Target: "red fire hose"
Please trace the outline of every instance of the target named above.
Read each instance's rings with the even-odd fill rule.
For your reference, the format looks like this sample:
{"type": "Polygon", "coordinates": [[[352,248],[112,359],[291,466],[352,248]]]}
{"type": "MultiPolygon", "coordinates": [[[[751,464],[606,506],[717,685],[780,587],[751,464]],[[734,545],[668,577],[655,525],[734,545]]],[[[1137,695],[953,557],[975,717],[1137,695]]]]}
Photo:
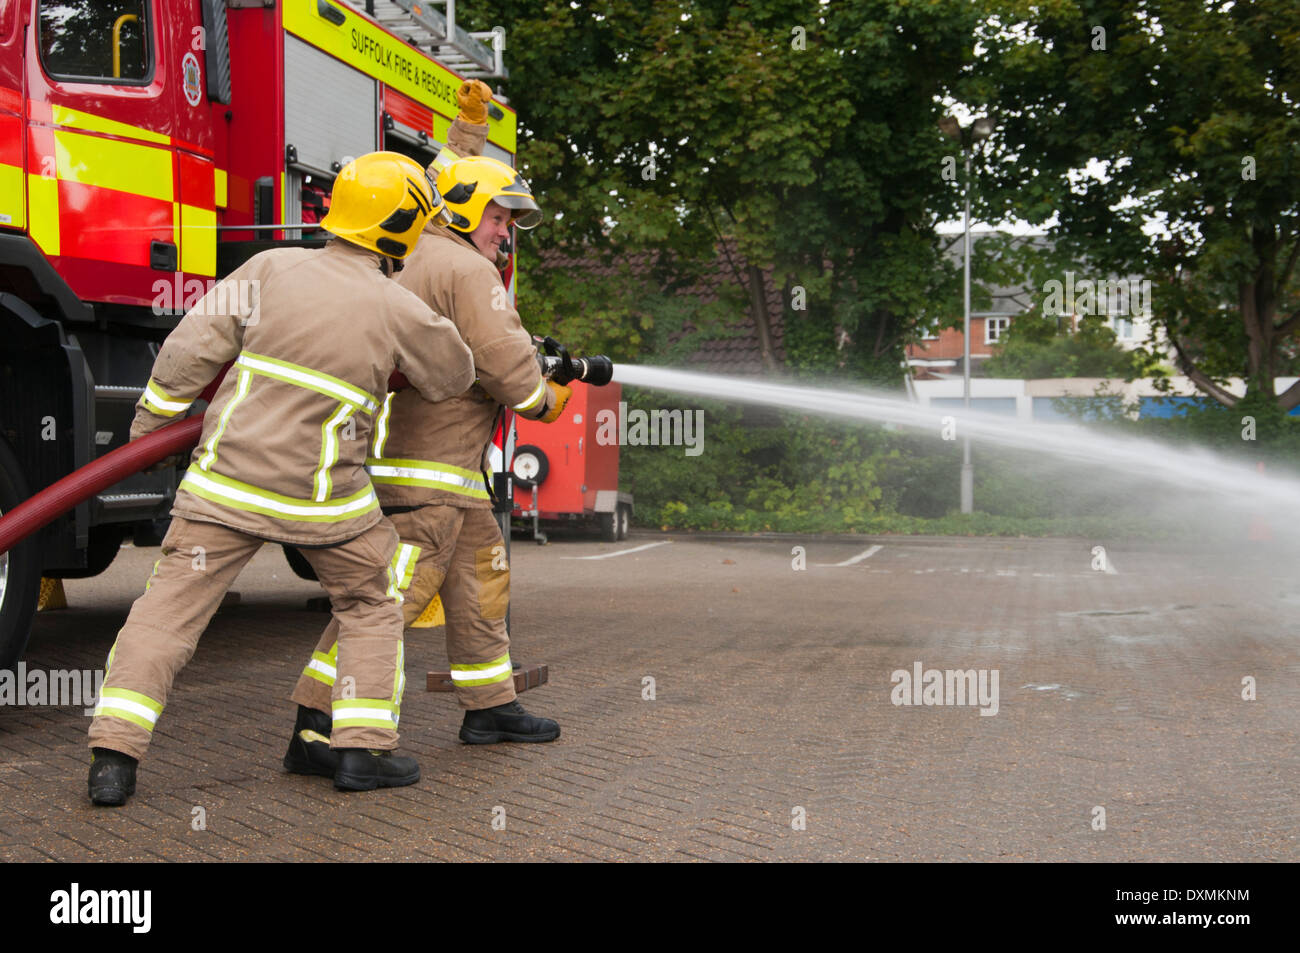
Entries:
{"type": "Polygon", "coordinates": [[[84,500],[157,462],[190,449],[198,442],[203,426],[203,415],[195,415],[179,422],[171,423],[146,436],[113,450],[56,482],[0,517],[0,555],[84,500]]]}
{"type": "MultiPolygon", "coordinates": [[[[124,479],[172,455],[184,453],[197,445],[202,432],[204,415],[197,414],[183,420],[167,424],[150,434],[107,453],[49,486],[0,517],[0,555],[23,540],[83,501],[124,479]]],[[[196,400],[211,401],[231,365],[227,362],[196,400]]]]}
{"type": "MultiPolygon", "coordinates": [[[[167,424],[150,434],[110,452],[56,482],[0,517],[0,555],[67,511],[103,490],[169,456],[186,452],[199,442],[203,425],[203,415],[194,415],[182,421],[167,424]]],[[[211,400],[230,365],[228,363],[197,399],[211,400]]],[[[410,386],[401,372],[394,372],[389,382],[390,391],[410,386]]]]}

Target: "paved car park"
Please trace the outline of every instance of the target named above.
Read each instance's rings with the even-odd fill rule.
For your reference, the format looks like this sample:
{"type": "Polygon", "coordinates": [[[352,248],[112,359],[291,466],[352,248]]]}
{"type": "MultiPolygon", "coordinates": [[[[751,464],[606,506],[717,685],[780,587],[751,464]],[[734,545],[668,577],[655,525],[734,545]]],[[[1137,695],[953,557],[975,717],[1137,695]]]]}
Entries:
{"type": "MultiPolygon", "coordinates": [[[[514,540],[513,656],[550,666],[550,683],[521,696],[528,708],[560,720],[564,734],[551,745],[464,746],[456,738],[461,716],[451,695],[423,692],[424,672],[445,667],[441,628],[408,632],[402,747],[422,764],[423,780],[413,787],[365,794],[337,793],[327,779],[289,776],[280,765],[295,711],[287,696],[326,619],[305,607],[319,587],[294,577],[277,547],[264,547],[235,585],[240,597],[219,612],[176,685],[129,805],[121,809],[93,809],[85,792],[87,719],[81,705],[0,705],[0,860],[887,860],[1184,861],[1297,860],[1300,706],[1300,587],[1278,552],[1244,546],[1235,554],[1170,546],[1111,546],[1102,569],[1089,541],[903,538],[696,537],[640,533],[619,544],[558,537],[545,547],[514,540]]],[[[66,584],[70,609],[39,615],[25,662],[28,671],[97,670],[158,553],[126,547],[107,574],[66,584]]]]}

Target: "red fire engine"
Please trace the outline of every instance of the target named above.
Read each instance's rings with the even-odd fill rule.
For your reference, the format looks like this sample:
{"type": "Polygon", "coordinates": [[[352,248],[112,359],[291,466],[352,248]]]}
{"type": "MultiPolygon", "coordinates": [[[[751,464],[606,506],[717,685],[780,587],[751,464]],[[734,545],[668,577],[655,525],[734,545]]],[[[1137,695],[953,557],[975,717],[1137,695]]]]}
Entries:
{"type": "MultiPolygon", "coordinates": [[[[431,4],[402,0],[0,0],[0,513],[126,441],[137,398],[147,382],[158,344],[214,281],[271,244],[320,242],[314,224],[323,216],[334,176],[351,157],[379,149],[403,152],[426,164],[433,159],[457,110],[455,91],[465,77],[504,78],[502,31],[473,35],[456,26],[454,0],[431,4]]],[[[41,577],[85,577],[105,570],[125,539],[156,546],[180,475],[171,470],[134,476],[72,510],[0,557],[0,667],[12,665],[25,647],[41,577]]],[[[486,153],[513,165],[517,120],[511,109],[493,105],[486,153]]]]}

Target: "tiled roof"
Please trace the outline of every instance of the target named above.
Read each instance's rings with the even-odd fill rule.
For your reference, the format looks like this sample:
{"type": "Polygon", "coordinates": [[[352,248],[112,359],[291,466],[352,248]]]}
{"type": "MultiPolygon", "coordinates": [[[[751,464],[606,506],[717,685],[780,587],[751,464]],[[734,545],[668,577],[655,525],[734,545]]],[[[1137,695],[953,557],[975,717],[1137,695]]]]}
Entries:
{"type": "MultiPolygon", "coordinates": [[[[731,334],[727,337],[703,340],[687,360],[687,365],[694,370],[744,375],[759,375],[764,373],[756,327],[748,309],[748,287],[739,285],[734,268],[746,275],[747,264],[729,244],[719,246],[717,255],[694,281],[670,291],[665,284],[665,293],[692,298],[702,305],[715,303],[725,295],[736,301],[733,318],[728,324],[731,334]]],[[[597,255],[575,256],[562,249],[545,249],[541,254],[543,268],[578,272],[595,277],[611,277],[629,273],[639,279],[654,280],[656,259],[650,252],[629,256],[615,264],[603,263],[597,255]]],[[[775,285],[771,268],[763,271],[773,355],[778,366],[784,363],[784,304],[782,290],[775,285]]],[[[696,329],[688,325],[674,340],[696,329]]]]}

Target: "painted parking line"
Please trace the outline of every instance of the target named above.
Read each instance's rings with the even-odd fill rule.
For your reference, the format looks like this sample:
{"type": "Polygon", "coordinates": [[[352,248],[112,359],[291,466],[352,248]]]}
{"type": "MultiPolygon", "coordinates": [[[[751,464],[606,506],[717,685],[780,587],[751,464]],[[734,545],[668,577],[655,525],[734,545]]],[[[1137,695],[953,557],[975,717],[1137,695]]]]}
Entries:
{"type": "Polygon", "coordinates": [[[866,550],[844,561],[833,564],[815,564],[821,567],[843,567],[850,566],[869,558],[882,549],[882,545],[873,545],[866,550]]]}
{"type": "Polygon", "coordinates": [[[577,557],[571,556],[559,557],[562,559],[572,559],[593,560],[611,558],[646,550],[671,543],[671,539],[663,541],[646,544],[628,549],[595,555],[577,557]]]}

